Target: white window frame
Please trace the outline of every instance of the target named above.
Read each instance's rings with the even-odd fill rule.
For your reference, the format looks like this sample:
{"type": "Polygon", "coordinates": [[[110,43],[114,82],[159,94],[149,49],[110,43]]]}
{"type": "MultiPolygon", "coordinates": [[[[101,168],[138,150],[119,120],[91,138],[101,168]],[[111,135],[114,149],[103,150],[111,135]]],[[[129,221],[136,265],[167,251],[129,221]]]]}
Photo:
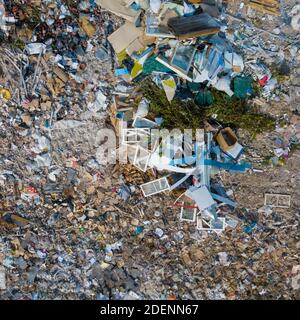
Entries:
{"type": "Polygon", "coordinates": [[[290,195],[276,194],[267,193],[266,192],[265,197],[264,205],[270,207],[287,208],[289,208],[291,205],[291,197],[290,195]],[[274,198],[275,196],[277,199],[277,200],[276,204],[269,204],[268,201],[268,196],[270,199],[270,197],[274,198]],[[279,198],[286,198],[288,204],[286,205],[279,205],[280,201],[279,198]]]}
{"type": "Polygon", "coordinates": [[[198,208],[196,208],[198,207],[194,208],[193,217],[193,220],[183,218],[183,214],[185,209],[190,209],[192,210],[193,208],[185,208],[184,206],[184,202],[182,202],[182,205],[180,213],[180,220],[183,221],[189,222],[192,223],[196,222],[196,217],[198,208]]]}
{"type": "Polygon", "coordinates": [[[202,231],[213,231],[217,232],[224,231],[226,226],[226,223],[225,218],[219,218],[217,219],[223,221],[223,228],[221,229],[216,229],[212,227],[211,222],[212,218],[210,221],[207,221],[200,216],[197,216],[197,230],[202,231]],[[203,225],[204,224],[205,224],[209,227],[208,228],[204,228],[203,225]]]}
{"type": "Polygon", "coordinates": [[[166,177],[164,177],[141,185],[140,186],[144,196],[147,197],[160,193],[167,191],[169,191],[170,187],[169,183],[166,177]],[[146,194],[144,189],[142,188],[145,186],[152,184],[155,186],[155,183],[160,182],[160,181],[164,181],[167,186],[167,188],[158,189],[155,187],[156,191],[148,194],[146,194]]]}

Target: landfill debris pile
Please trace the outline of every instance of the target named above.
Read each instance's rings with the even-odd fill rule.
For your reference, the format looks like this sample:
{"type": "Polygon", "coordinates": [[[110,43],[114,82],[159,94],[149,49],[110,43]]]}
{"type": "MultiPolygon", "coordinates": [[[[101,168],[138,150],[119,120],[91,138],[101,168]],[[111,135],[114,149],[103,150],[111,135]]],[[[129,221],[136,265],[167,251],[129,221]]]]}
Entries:
{"type": "Polygon", "coordinates": [[[101,0],[79,1],[50,0],[14,1],[0,0],[0,131],[1,141],[0,174],[0,295],[2,299],[131,299],[299,299],[299,218],[300,198],[299,43],[299,5],[298,1],[144,0],[101,0]],[[109,132],[115,132],[116,149],[106,149],[109,132]]]}
{"type": "MultiPolygon", "coordinates": [[[[143,21],[137,20],[133,22],[125,15],[126,23],[107,38],[117,54],[118,64],[114,74],[122,80],[124,86],[142,82],[148,77],[164,92],[166,97],[162,109],[175,99],[194,102],[193,108],[204,108],[215,103],[214,90],[223,92],[229,97],[239,98],[241,102],[248,97],[271,100],[276,98],[275,89],[278,89],[278,82],[267,65],[258,58],[248,60],[247,48],[253,54],[257,48],[246,45],[240,30],[235,31],[228,27],[226,17],[214,1],[188,3],[184,1],[182,5],[167,1],[150,1],[149,6],[145,8],[145,15],[143,21]],[[254,94],[255,86],[260,87],[258,96],[254,94]],[[127,40],[122,36],[128,35],[127,40]]],[[[204,129],[196,138],[194,133],[184,133],[165,135],[160,142],[159,137],[153,143],[153,132],[160,128],[164,128],[165,117],[162,111],[154,110],[153,94],[148,97],[137,97],[136,91],[124,91],[115,93],[116,97],[111,109],[113,121],[120,138],[123,155],[130,158],[133,165],[144,172],[150,169],[160,172],[168,171],[166,175],[141,185],[142,193],[147,197],[163,192],[187,189],[176,200],[174,205],[181,207],[181,218],[185,221],[196,222],[198,230],[220,232],[226,228],[226,218],[217,214],[225,204],[234,210],[236,204],[221,186],[211,186],[210,179],[222,170],[234,172],[244,172],[252,168],[251,164],[245,162],[242,156],[245,150],[230,127],[224,128],[217,121],[220,117],[216,114],[207,119],[206,126],[198,121],[198,126],[204,129]],[[139,100],[137,107],[130,101],[139,100]]],[[[279,138],[275,138],[278,148],[274,149],[275,156],[271,159],[276,164],[289,155],[290,141],[285,143],[279,138]]],[[[102,1],[98,3],[114,13],[122,1],[113,4],[102,1]]],[[[290,70],[285,60],[281,59],[281,68],[286,75],[290,70]]],[[[299,133],[293,133],[293,137],[296,145],[299,138],[299,133]]],[[[249,7],[257,8],[255,4],[250,2],[249,7]]],[[[181,111],[173,108],[174,113],[181,111]]],[[[190,112],[192,117],[199,116],[190,112]]],[[[252,125],[259,126],[258,121],[252,125]]]]}

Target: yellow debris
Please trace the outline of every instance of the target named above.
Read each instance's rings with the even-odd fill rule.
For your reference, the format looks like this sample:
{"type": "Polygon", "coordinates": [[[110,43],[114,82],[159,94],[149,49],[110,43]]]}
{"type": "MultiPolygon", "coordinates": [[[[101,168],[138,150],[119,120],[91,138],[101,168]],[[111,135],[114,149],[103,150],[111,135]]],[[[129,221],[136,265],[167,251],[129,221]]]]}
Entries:
{"type": "Polygon", "coordinates": [[[1,98],[5,100],[10,100],[11,98],[11,94],[9,90],[5,89],[0,89],[0,98],[1,98]]]}
{"type": "Polygon", "coordinates": [[[139,75],[142,71],[143,70],[143,66],[137,62],[135,62],[134,66],[131,72],[131,75],[132,79],[133,79],[139,75]]]}

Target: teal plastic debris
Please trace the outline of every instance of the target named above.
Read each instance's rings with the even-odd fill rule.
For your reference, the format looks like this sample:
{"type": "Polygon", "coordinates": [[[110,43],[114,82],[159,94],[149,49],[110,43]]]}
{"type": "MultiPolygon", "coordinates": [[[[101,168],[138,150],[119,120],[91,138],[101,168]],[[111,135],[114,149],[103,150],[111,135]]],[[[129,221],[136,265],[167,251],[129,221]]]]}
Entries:
{"type": "Polygon", "coordinates": [[[195,103],[199,106],[206,106],[211,105],[214,101],[214,100],[213,96],[211,92],[207,90],[202,90],[196,95],[195,99],[195,103]]]}
{"type": "Polygon", "coordinates": [[[200,89],[201,84],[199,83],[192,82],[188,82],[188,84],[187,84],[190,90],[195,93],[199,91],[200,89]]]}
{"type": "Polygon", "coordinates": [[[124,112],[119,112],[116,114],[116,118],[120,120],[124,119],[124,115],[125,116],[124,112]]]}
{"type": "Polygon", "coordinates": [[[150,56],[145,62],[143,66],[143,73],[144,75],[148,75],[152,74],[153,71],[163,72],[166,73],[170,73],[170,69],[166,67],[156,60],[156,56],[150,56]]]}
{"type": "Polygon", "coordinates": [[[248,96],[249,96],[253,93],[252,82],[253,82],[251,77],[249,76],[245,77],[235,77],[233,82],[234,90],[234,95],[239,98],[244,99],[248,96]]]}
{"type": "Polygon", "coordinates": [[[46,119],[44,123],[44,127],[46,128],[50,128],[50,120],[48,119],[46,119]]]}
{"type": "Polygon", "coordinates": [[[142,226],[137,226],[135,230],[135,234],[137,235],[141,234],[144,230],[144,227],[142,226]]]}

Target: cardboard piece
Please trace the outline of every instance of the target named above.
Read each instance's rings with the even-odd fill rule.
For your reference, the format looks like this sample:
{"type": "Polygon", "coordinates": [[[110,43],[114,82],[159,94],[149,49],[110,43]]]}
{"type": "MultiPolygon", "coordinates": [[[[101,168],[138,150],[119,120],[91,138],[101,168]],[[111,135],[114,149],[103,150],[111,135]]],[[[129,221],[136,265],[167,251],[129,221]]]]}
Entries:
{"type": "Polygon", "coordinates": [[[244,149],[242,145],[241,145],[237,142],[237,138],[231,128],[227,127],[228,128],[223,129],[217,134],[215,138],[219,145],[222,151],[231,157],[231,158],[236,159],[240,156],[244,149]]]}
{"type": "Polygon", "coordinates": [[[96,0],[97,5],[101,6],[102,8],[107,10],[135,24],[139,18],[140,14],[141,14],[141,10],[137,11],[131,8],[130,7],[128,1],[122,0],[96,0]]]}
{"type": "Polygon", "coordinates": [[[232,129],[228,127],[224,129],[223,129],[217,134],[216,139],[221,149],[225,152],[226,152],[233,148],[237,142],[237,138],[235,134],[232,130],[232,129]]]}
{"type": "MultiPolygon", "coordinates": [[[[140,40],[140,47],[142,48],[144,47],[142,42],[143,38],[143,30],[140,28],[135,27],[135,25],[129,22],[126,22],[126,23],[109,36],[108,39],[116,53],[119,54],[124,50],[126,50],[131,44],[137,40],[140,40]]],[[[138,47],[136,42],[134,45],[135,48],[138,47]]]]}

